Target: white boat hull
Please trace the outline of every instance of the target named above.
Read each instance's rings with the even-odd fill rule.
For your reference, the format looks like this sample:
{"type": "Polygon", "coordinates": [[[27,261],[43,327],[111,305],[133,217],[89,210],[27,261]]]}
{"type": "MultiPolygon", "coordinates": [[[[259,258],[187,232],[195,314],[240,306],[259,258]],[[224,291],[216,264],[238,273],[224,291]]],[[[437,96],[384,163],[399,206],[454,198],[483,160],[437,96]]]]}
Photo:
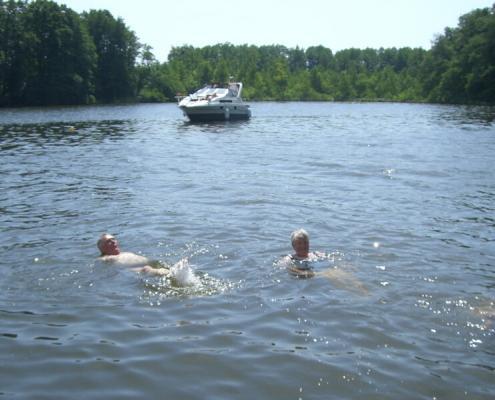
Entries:
{"type": "Polygon", "coordinates": [[[203,106],[181,106],[180,108],[191,121],[223,121],[234,120],[249,119],[251,115],[251,111],[247,105],[207,105],[203,106]]]}

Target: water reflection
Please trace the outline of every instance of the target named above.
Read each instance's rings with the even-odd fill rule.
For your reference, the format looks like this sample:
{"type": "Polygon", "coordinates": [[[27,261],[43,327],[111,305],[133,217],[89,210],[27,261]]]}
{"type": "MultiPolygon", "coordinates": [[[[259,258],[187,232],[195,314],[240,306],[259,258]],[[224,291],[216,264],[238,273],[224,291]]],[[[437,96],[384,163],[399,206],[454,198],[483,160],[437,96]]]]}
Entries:
{"type": "Polygon", "coordinates": [[[473,124],[482,126],[491,127],[495,120],[495,107],[491,106],[438,106],[444,109],[436,116],[441,120],[452,122],[456,125],[472,127],[473,124]]]}
{"type": "Polygon", "coordinates": [[[198,122],[193,122],[186,120],[188,121],[183,121],[179,124],[177,124],[177,131],[187,133],[193,132],[210,133],[219,133],[232,132],[240,130],[245,129],[250,125],[251,121],[249,120],[218,121],[198,122]]]}
{"type": "Polygon", "coordinates": [[[127,137],[136,133],[136,128],[130,121],[114,120],[90,122],[79,122],[69,125],[57,123],[39,124],[25,124],[3,125],[0,134],[0,152],[14,150],[29,146],[36,148],[43,148],[47,147],[93,145],[101,143],[105,141],[116,141],[127,137]]]}

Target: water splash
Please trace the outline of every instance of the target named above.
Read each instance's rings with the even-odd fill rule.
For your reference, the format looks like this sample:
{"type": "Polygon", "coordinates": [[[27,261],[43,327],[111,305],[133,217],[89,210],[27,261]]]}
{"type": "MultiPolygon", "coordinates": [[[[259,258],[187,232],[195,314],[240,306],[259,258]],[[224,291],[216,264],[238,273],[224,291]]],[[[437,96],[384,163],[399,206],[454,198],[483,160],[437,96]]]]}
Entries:
{"type": "Polygon", "coordinates": [[[201,285],[201,281],[199,279],[194,273],[186,257],[175,264],[170,268],[170,275],[172,279],[174,279],[178,286],[194,286],[201,285]]]}
{"type": "Polygon", "coordinates": [[[145,292],[140,296],[140,300],[152,306],[159,305],[167,298],[172,297],[209,296],[223,293],[232,289],[239,285],[239,283],[234,283],[211,276],[207,273],[195,270],[186,256],[170,268],[170,274],[166,276],[157,277],[147,277],[144,282],[145,286],[145,292]]]}
{"type": "Polygon", "coordinates": [[[196,283],[192,285],[182,286],[178,285],[176,279],[169,277],[161,277],[157,280],[152,278],[145,281],[145,292],[140,296],[140,300],[152,306],[159,305],[168,298],[173,297],[200,297],[217,295],[231,290],[240,285],[213,277],[206,273],[198,272],[194,274],[196,283]]]}

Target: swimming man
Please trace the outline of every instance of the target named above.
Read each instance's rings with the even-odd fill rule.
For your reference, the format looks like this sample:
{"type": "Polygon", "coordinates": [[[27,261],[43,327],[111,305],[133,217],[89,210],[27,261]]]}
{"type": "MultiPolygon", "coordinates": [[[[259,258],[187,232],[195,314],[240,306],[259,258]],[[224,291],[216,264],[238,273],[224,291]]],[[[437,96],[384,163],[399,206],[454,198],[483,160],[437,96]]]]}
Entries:
{"type": "Polygon", "coordinates": [[[127,267],[136,272],[162,276],[169,275],[169,269],[164,267],[154,268],[150,265],[152,261],[145,257],[131,252],[121,252],[117,239],[113,236],[107,233],[102,234],[97,242],[97,246],[101,253],[99,259],[106,263],[127,267]]]}

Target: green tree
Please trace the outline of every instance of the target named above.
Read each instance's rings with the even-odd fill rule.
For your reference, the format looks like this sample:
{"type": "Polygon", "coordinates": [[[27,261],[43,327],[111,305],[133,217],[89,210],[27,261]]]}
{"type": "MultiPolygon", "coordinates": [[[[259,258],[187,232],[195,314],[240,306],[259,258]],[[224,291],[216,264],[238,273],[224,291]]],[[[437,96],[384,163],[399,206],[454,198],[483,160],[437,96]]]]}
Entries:
{"type": "Polygon", "coordinates": [[[22,104],[22,100],[27,78],[34,74],[34,55],[30,46],[34,40],[25,23],[24,17],[27,5],[26,1],[17,1],[13,0],[3,1],[0,0],[0,105],[13,106],[22,104]]]}
{"type": "Polygon", "coordinates": [[[320,46],[313,46],[308,48],[305,53],[308,68],[311,69],[317,67],[323,68],[324,69],[328,69],[332,67],[333,55],[331,50],[323,46],[319,45],[320,46]]]}
{"type": "Polygon", "coordinates": [[[495,102],[495,4],[492,8],[478,9],[460,17],[458,28],[446,28],[444,34],[437,37],[431,50],[426,56],[422,66],[422,78],[424,82],[423,92],[431,101],[442,102],[460,103],[495,102]]]}
{"type": "Polygon", "coordinates": [[[495,102],[495,5],[490,9],[487,8],[476,10],[460,18],[459,31],[459,42],[457,46],[459,50],[458,59],[458,66],[465,77],[465,96],[468,102],[495,102]]]}
{"type": "Polygon", "coordinates": [[[115,19],[108,10],[93,10],[82,14],[96,48],[97,58],[97,66],[95,75],[96,97],[99,102],[110,102],[131,100],[135,98],[137,80],[135,64],[139,51],[139,44],[136,35],[125,24],[121,18],[115,19]]]}
{"type": "Polygon", "coordinates": [[[289,69],[291,73],[293,73],[297,71],[305,70],[306,68],[306,56],[305,51],[301,49],[297,47],[288,51],[288,59],[289,69]]]}
{"type": "Polygon", "coordinates": [[[165,63],[163,64],[155,63],[150,65],[147,73],[147,77],[138,94],[138,100],[142,102],[155,102],[174,101],[177,93],[184,93],[185,89],[172,69],[165,63]]]}
{"type": "Polygon", "coordinates": [[[24,101],[28,104],[40,105],[61,104],[77,104],[89,102],[93,91],[92,80],[95,61],[95,53],[93,44],[78,14],[63,5],[47,0],[37,0],[28,4],[24,17],[24,26],[28,27],[30,37],[32,41],[30,45],[34,57],[33,64],[35,72],[27,76],[25,89],[23,95],[24,101]]]}

